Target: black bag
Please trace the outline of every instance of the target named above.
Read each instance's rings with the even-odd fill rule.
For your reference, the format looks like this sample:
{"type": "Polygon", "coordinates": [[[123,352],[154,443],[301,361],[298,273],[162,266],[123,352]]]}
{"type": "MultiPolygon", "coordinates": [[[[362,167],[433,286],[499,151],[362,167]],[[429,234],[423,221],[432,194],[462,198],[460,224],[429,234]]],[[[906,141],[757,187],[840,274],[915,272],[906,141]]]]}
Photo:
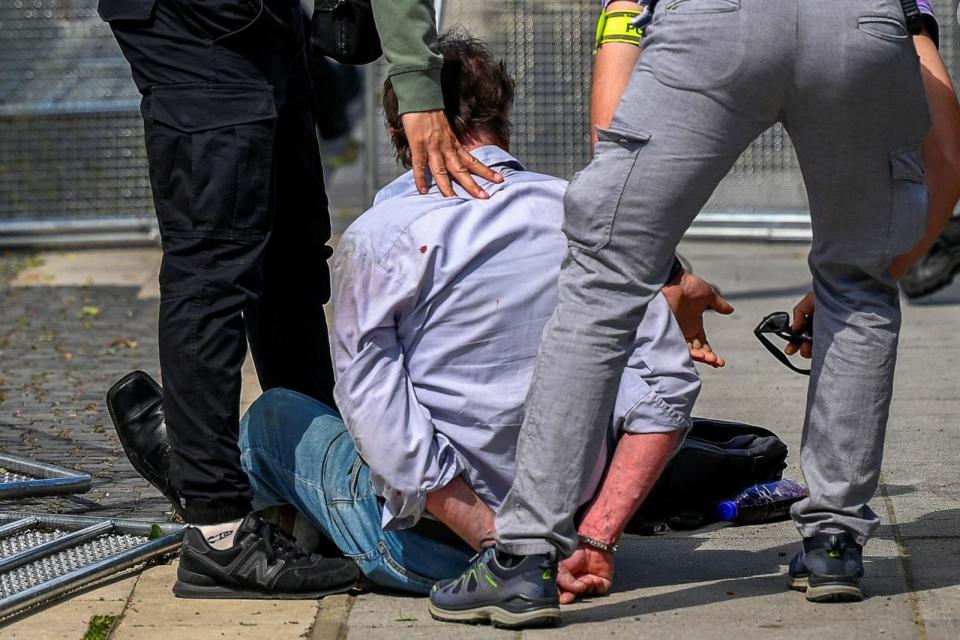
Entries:
{"type": "Polygon", "coordinates": [[[382,56],[382,48],[370,0],[316,0],[311,22],[310,35],[311,54],[327,56],[343,64],[360,65],[374,62],[382,56]]]}
{"type": "Polygon", "coordinates": [[[716,505],[752,485],[781,479],[788,451],[785,443],[769,430],[747,424],[694,417],[692,428],[680,449],[669,463],[648,497],[626,528],[627,533],[650,534],[666,525],[675,530],[694,529],[716,521],[716,505]]]}

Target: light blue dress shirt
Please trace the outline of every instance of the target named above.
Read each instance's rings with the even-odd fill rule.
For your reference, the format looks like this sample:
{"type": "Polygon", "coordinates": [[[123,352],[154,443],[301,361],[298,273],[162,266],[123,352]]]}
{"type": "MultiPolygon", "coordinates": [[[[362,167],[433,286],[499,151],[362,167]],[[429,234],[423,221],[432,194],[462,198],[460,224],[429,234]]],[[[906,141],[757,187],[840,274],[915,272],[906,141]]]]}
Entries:
{"type": "MultiPolygon", "coordinates": [[[[472,152],[482,162],[503,174],[503,184],[480,182],[491,198],[443,197],[435,185],[428,195],[418,195],[411,172],[403,175],[378,193],[373,207],[355,221],[340,239],[333,266],[334,356],[337,378],[334,397],[360,454],[370,466],[376,489],[384,499],[383,527],[409,528],[422,516],[427,495],[461,474],[483,500],[495,510],[510,487],[524,403],[543,329],[556,304],[556,284],[567,243],[562,232],[564,180],[524,170],[517,160],[496,146],[484,146],[472,152]]],[[[621,385],[610,433],[685,431],[700,384],[681,333],[663,297],[656,298],[644,320],[621,385]]],[[[595,492],[606,464],[609,447],[597,462],[587,500],[595,492]]]]}

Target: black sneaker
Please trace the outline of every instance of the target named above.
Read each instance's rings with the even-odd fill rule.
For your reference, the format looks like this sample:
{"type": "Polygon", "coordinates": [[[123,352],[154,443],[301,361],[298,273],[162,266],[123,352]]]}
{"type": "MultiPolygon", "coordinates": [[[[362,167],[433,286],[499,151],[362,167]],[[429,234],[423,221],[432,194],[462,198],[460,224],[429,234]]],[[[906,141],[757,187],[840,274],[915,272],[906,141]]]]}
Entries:
{"type": "Polygon", "coordinates": [[[820,534],[803,540],[803,550],[792,559],[789,566],[787,582],[790,588],[801,591],[805,591],[807,600],[814,602],[853,602],[862,600],[861,579],[863,575],[862,548],[848,532],[840,534],[820,534]]]}
{"type": "Polygon", "coordinates": [[[220,551],[211,547],[197,528],[189,528],[184,537],[177,575],[178,579],[172,590],[176,596],[187,598],[255,599],[313,599],[350,590],[359,576],[358,568],[352,560],[327,558],[306,552],[296,545],[292,539],[255,514],[250,514],[244,519],[237,532],[234,546],[220,551]]]}
{"type": "Polygon", "coordinates": [[[951,219],[940,236],[929,250],[908,272],[900,281],[900,288],[908,298],[915,298],[933,293],[950,284],[960,269],[960,216],[951,219]]]}
{"type": "Polygon", "coordinates": [[[496,549],[491,547],[477,556],[468,568],[459,578],[440,582],[434,585],[430,598],[429,611],[435,620],[476,624],[489,622],[497,627],[520,628],[557,624],[560,619],[559,599],[556,581],[557,561],[552,555],[541,555],[514,557],[517,562],[501,563],[498,559],[496,549]]]}

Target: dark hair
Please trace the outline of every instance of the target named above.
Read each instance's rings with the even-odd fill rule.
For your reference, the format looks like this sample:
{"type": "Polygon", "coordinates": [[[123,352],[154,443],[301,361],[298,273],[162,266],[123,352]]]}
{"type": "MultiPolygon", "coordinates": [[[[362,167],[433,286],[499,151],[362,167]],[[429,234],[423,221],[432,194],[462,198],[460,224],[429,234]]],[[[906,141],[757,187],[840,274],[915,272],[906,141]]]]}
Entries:
{"type": "MultiPolygon", "coordinates": [[[[497,61],[486,43],[457,28],[440,35],[438,43],[443,62],[441,78],[445,112],[454,133],[462,143],[479,134],[486,134],[501,142],[509,141],[511,129],[509,110],[514,97],[514,82],[508,73],[504,61],[497,61]]],[[[384,84],[382,104],[397,159],[405,167],[412,167],[410,147],[403,128],[396,94],[388,78],[384,84]]]]}

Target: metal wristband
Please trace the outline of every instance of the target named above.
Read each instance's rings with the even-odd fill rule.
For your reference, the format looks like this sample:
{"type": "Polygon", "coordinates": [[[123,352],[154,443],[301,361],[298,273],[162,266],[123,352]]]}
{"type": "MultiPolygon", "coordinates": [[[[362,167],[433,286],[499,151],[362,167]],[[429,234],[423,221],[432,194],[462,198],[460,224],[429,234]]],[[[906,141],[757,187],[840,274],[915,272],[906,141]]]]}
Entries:
{"type": "Polygon", "coordinates": [[[616,553],[619,549],[619,545],[615,543],[606,543],[578,533],[578,538],[581,543],[598,550],[609,553],[616,553]]]}

